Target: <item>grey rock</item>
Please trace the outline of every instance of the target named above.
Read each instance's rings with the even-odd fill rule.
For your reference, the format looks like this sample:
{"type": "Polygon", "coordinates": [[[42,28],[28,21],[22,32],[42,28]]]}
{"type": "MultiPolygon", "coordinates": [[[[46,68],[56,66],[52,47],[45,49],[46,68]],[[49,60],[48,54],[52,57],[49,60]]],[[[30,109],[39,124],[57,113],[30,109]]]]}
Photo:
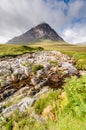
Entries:
{"type": "Polygon", "coordinates": [[[46,74],[45,70],[38,70],[37,72],[37,76],[38,78],[42,78],[46,76],[46,74]]]}
{"type": "Polygon", "coordinates": [[[24,68],[26,76],[29,76],[31,72],[31,68],[25,67],[24,68]]]}
{"type": "Polygon", "coordinates": [[[2,115],[3,113],[3,117],[6,117],[13,113],[17,108],[17,104],[13,105],[12,106],[7,108],[3,110],[2,115]]]}
{"type": "Polygon", "coordinates": [[[66,62],[62,62],[61,64],[63,68],[67,69],[69,74],[70,75],[75,74],[79,73],[78,72],[75,66],[74,66],[70,63],[66,62]]]}
{"type": "Polygon", "coordinates": [[[39,78],[32,78],[31,81],[34,86],[38,84],[40,82],[39,78]]]}
{"type": "Polygon", "coordinates": [[[48,84],[48,80],[46,79],[42,79],[39,84],[35,86],[35,89],[39,89],[47,85],[48,84]]]}
{"type": "Polygon", "coordinates": [[[21,100],[18,104],[19,113],[20,112],[21,112],[25,111],[28,107],[29,106],[33,106],[33,105],[36,100],[36,98],[32,98],[26,97],[25,98],[21,100]]]}
{"type": "Polygon", "coordinates": [[[22,74],[20,78],[20,80],[24,80],[28,78],[27,77],[25,74],[22,74]]]}
{"type": "Polygon", "coordinates": [[[46,64],[44,65],[45,71],[46,71],[50,70],[51,66],[50,64],[46,64]]]}
{"type": "Polygon", "coordinates": [[[40,90],[41,91],[36,94],[33,96],[36,98],[45,93],[49,91],[50,90],[46,87],[45,87],[40,90]]]}
{"type": "Polygon", "coordinates": [[[32,98],[26,97],[24,98],[20,101],[19,102],[19,103],[13,105],[7,108],[2,111],[3,117],[10,116],[8,115],[12,114],[17,108],[20,113],[26,110],[28,107],[33,105],[36,100],[36,98],[32,98]]]}

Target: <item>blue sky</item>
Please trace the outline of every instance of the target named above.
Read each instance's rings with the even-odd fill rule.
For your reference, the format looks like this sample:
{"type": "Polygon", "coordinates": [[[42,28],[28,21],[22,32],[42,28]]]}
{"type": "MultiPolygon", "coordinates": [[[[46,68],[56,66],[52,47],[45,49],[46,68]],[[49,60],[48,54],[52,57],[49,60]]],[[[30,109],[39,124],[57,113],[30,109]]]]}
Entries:
{"type": "Polygon", "coordinates": [[[15,36],[17,36],[25,32],[34,26],[35,26],[43,22],[46,22],[51,25],[64,40],[71,43],[75,43],[86,42],[86,0],[0,0],[0,43],[4,43],[15,36]]]}
{"type": "Polygon", "coordinates": [[[68,4],[70,0],[64,0],[65,3],[68,4]]]}

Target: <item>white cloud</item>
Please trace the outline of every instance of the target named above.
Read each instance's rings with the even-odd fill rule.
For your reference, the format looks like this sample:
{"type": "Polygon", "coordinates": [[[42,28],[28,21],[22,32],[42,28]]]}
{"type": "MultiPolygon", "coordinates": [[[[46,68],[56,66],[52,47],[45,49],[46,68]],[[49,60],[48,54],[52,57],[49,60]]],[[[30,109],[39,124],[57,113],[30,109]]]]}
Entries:
{"type": "Polygon", "coordinates": [[[81,43],[86,42],[86,25],[80,24],[75,25],[73,28],[66,28],[63,32],[63,36],[65,40],[65,41],[73,43],[81,43]]]}
{"type": "MultiPolygon", "coordinates": [[[[72,21],[77,18],[86,17],[85,8],[84,10],[85,2],[84,0],[75,0],[67,5],[65,4],[63,0],[47,0],[47,2],[46,2],[43,0],[0,0],[0,44],[1,42],[5,42],[8,40],[13,37],[21,34],[28,30],[34,26],[41,23],[42,22],[46,22],[50,24],[57,32],[62,35],[64,39],[68,39],[69,43],[70,42],[74,42],[72,39],[72,37],[71,38],[68,38],[70,33],[70,32],[74,34],[72,36],[73,36],[76,42],[77,36],[76,32],[75,34],[72,32],[76,31],[76,28],[74,31],[74,27],[73,26],[73,31],[70,27],[72,21]],[[63,29],[65,26],[65,31],[61,31],[62,27],[63,29]],[[64,10],[65,11],[67,12],[67,15],[65,16],[64,10]],[[70,30],[72,31],[68,31],[69,30],[70,30]]],[[[85,25],[82,24],[82,28],[84,28],[85,25]]],[[[83,38],[84,40],[84,33],[83,36],[81,35],[83,38]]],[[[83,34],[83,29],[82,32],[83,34]]],[[[79,33],[81,34],[81,32],[79,33]]]]}
{"type": "Polygon", "coordinates": [[[83,7],[84,2],[82,1],[84,0],[75,0],[75,2],[70,3],[68,9],[68,17],[72,18],[76,18],[79,17],[81,11],[83,7]]]}

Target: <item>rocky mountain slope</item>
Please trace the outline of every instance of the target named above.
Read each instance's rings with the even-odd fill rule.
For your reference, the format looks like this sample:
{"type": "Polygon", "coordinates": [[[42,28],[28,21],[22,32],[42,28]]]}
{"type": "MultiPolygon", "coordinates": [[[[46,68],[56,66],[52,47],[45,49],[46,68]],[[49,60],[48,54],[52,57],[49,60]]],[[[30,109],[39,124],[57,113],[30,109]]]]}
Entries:
{"type": "Polygon", "coordinates": [[[25,33],[17,37],[15,37],[7,42],[10,43],[26,43],[39,41],[43,39],[44,41],[44,39],[48,39],[54,41],[64,41],[55,31],[55,30],[50,27],[51,26],[46,23],[43,23],[31,29],[25,33]]]}

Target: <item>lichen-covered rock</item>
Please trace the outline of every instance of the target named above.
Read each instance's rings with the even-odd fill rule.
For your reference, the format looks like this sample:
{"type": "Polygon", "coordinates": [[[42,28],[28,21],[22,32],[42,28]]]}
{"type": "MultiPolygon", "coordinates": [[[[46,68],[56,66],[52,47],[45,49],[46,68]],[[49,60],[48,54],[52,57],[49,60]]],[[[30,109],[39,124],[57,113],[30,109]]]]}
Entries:
{"type": "Polygon", "coordinates": [[[74,66],[70,63],[66,62],[62,62],[61,65],[64,70],[68,70],[69,75],[75,74],[79,73],[78,72],[75,66],[74,66]]]}

